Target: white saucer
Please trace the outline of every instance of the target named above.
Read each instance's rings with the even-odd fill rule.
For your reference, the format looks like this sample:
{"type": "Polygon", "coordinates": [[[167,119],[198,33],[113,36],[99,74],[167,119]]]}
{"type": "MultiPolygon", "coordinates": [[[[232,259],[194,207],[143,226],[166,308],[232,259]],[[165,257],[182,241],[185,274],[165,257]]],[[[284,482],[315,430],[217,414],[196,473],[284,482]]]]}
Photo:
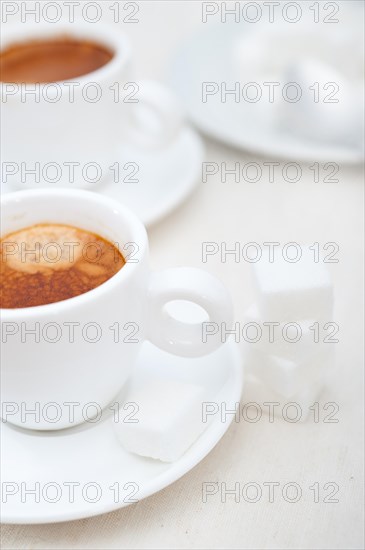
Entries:
{"type": "Polygon", "coordinates": [[[126,163],[133,161],[139,166],[139,170],[135,177],[140,182],[136,183],[109,183],[96,190],[106,195],[121,201],[133,210],[145,225],[150,226],[164,217],[185,200],[199,182],[202,164],[204,157],[204,147],[201,139],[195,131],[188,126],[184,126],[175,141],[165,149],[148,151],[129,148],[124,153],[125,163],[122,157],[119,162],[122,166],[126,163]]]}
{"type": "Polygon", "coordinates": [[[334,161],[346,163],[358,163],[364,160],[363,150],[340,145],[323,143],[307,139],[282,128],[274,124],[272,104],[265,101],[251,103],[241,100],[238,104],[228,98],[226,104],[220,101],[220,89],[216,96],[208,98],[207,103],[202,101],[202,82],[227,83],[227,89],[231,89],[236,81],[241,81],[242,86],[252,78],[243,79],[237,76],[233,53],[235,43],[244,33],[255,32],[254,26],[248,23],[232,24],[208,24],[204,30],[192,35],[182,46],[175,56],[168,74],[168,85],[182,101],[189,117],[196,126],[207,135],[232,146],[254,153],[297,161],[311,162],[316,161],[321,162],[334,161]]]}
{"type": "MultiPolygon", "coordinates": [[[[222,422],[220,414],[216,414],[206,430],[179,460],[170,464],[133,455],[125,451],[117,441],[113,428],[112,411],[105,411],[102,420],[95,424],[87,424],[66,430],[51,432],[26,431],[3,423],[1,427],[1,459],[2,491],[11,481],[19,491],[4,502],[4,492],[1,508],[1,521],[5,523],[33,524],[74,520],[105,513],[128,505],[132,499],[141,500],[155,493],[172,483],[190,470],[210,452],[229,427],[233,415],[227,415],[227,422],[222,422]],[[21,486],[22,481],[25,489],[34,489],[37,481],[40,485],[40,502],[36,504],[34,495],[29,495],[21,502],[22,491],[21,486]],[[76,482],[74,502],[69,502],[69,482],[76,482]],[[82,496],[82,490],[86,491],[86,499],[90,500],[97,496],[100,487],[101,497],[96,503],[88,502],[82,496]],[[118,486],[120,490],[119,501],[115,491],[118,486]],[[59,497],[58,502],[48,502],[59,497]],[[41,494],[45,490],[45,499],[41,494]]],[[[130,383],[137,386],[142,381],[162,376],[206,385],[212,393],[212,401],[224,402],[227,409],[232,409],[240,399],[243,382],[242,362],[236,344],[228,342],[216,352],[200,359],[182,359],[160,351],[148,343],[144,344],[138,363],[130,383]]],[[[123,402],[123,397],[119,396],[116,401],[123,402]]]]}
{"type": "MultiPolygon", "coordinates": [[[[114,198],[124,203],[134,211],[145,225],[150,226],[164,217],[185,200],[199,182],[202,162],[204,158],[204,147],[201,139],[195,131],[188,126],[183,126],[175,141],[165,148],[148,151],[130,147],[124,149],[119,160],[121,181],[127,176],[138,181],[122,181],[118,183],[113,183],[112,179],[102,185],[91,189],[114,198]],[[138,172],[134,173],[134,167],[123,168],[128,162],[138,164],[138,172]]],[[[17,190],[2,182],[1,188],[3,193],[17,190]]]]}

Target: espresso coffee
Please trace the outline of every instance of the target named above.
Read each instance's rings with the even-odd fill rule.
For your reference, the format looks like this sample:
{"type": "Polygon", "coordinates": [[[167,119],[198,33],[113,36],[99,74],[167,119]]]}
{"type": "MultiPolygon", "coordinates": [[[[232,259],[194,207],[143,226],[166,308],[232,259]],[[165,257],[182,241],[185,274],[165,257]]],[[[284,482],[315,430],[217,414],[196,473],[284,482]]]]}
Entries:
{"type": "Polygon", "coordinates": [[[44,305],[72,298],[98,287],[118,272],[126,262],[118,248],[100,236],[72,226],[53,224],[38,224],[10,234],[1,239],[0,276],[0,307],[11,309],[44,305]]]}
{"type": "Polygon", "coordinates": [[[113,57],[113,52],[104,46],[100,44],[84,40],[79,40],[66,36],[50,39],[29,41],[12,45],[0,52],[0,81],[11,83],[47,83],[68,80],[87,74],[100,68],[110,61],[113,57]]]}

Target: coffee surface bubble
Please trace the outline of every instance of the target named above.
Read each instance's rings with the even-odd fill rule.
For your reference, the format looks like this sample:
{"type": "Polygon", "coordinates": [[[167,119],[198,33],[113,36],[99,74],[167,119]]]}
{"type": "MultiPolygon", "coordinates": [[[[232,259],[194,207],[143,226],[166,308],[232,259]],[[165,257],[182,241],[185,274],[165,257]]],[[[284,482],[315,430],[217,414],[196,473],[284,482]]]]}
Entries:
{"type": "Polygon", "coordinates": [[[77,263],[82,255],[82,249],[88,241],[88,234],[75,228],[71,227],[47,224],[47,226],[39,225],[23,230],[7,236],[2,242],[4,242],[4,260],[11,269],[28,273],[47,273],[55,270],[68,269],[73,265],[77,263]]]}

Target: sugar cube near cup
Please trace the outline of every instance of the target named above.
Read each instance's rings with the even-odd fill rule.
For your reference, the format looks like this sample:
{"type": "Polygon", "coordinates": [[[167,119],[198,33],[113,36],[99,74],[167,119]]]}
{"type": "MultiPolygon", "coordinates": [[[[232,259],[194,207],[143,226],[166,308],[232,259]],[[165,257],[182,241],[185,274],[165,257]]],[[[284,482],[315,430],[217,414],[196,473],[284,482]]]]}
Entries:
{"type": "Polygon", "coordinates": [[[253,348],[249,350],[246,359],[246,366],[249,371],[274,391],[286,398],[290,398],[306,387],[317,384],[321,385],[324,377],[329,371],[333,363],[334,354],[332,344],[321,346],[321,351],[306,358],[304,360],[299,357],[296,361],[260,352],[259,350],[253,348]]]}
{"type": "Polygon", "coordinates": [[[260,314],[266,320],[294,321],[300,319],[312,319],[330,321],[332,317],[333,307],[333,288],[328,270],[321,257],[316,263],[315,251],[306,246],[301,246],[292,242],[290,246],[282,247],[275,247],[273,251],[265,248],[260,259],[253,266],[254,283],[256,289],[260,314]]]}
{"type": "Polygon", "coordinates": [[[256,304],[252,304],[245,312],[243,317],[244,325],[247,329],[247,336],[243,343],[246,352],[253,348],[263,353],[278,356],[283,358],[297,360],[298,358],[303,359],[318,352],[324,342],[316,342],[316,331],[315,320],[309,320],[281,322],[276,319],[266,319],[262,317],[256,304]],[[253,326],[254,335],[250,337],[250,323],[256,323],[253,326]]]}
{"type": "Polygon", "coordinates": [[[125,401],[137,404],[138,411],[135,415],[135,423],[121,422],[114,424],[114,430],[119,440],[126,450],[139,455],[156,459],[166,462],[172,462],[181,457],[208,426],[208,422],[203,422],[202,411],[203,402],[208,400],[208,391],[204,387],[176,380],[158,379],[130,391],[125,401]]]}
{"type": "Polygon", "coordinates": [[[315,403],[319,400],[325,385],[325,377],[315,383],[309,384],[305,386],[298,392],[289,399],[288,399],[274,391],[274,390],[252,375],[248,375],[246,379],[245,388],[243,398],[243,407],[246,404],[253,404],[260,409],[262,413],[270,418],[270,422],[277,420],[281,420],[293,423],[306,421],[309,416],[314,414],[315,403]]]}

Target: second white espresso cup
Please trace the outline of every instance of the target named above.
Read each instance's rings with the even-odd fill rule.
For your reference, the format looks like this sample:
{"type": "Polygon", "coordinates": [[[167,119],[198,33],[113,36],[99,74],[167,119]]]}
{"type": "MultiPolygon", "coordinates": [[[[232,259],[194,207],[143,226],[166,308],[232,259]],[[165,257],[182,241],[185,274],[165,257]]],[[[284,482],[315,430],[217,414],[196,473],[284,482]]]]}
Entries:
{"type": "Polygon", "coordinates": [[[135,80],[133,69],[131,46],[125,34],[112,26],[92,25],[76,21],[72,23],[13,25],[4,27],[1,38],[1,51],[13,45],[65,36],[73,39],[90,41],[106,47],[113,53],[112,59],[100,68],[87,74],[64,81],[48,83],[0,83],[1,121],[1,134],[5,136],[1,143],[2,171],[2,181],[16,189],[63,187],[92,189],[106,181],[115,181],[118,170],[123,172],[123,166],[117,168],[123,158],[125,162],[134,162],[133,148],[148,150],[164,147],[173,142],[181,127],[182,122],[179,107],[172,94],[164,87],[156,82],[135,80]]]}
{"type": "Polygon", "coordinates": [[[67,300],[34,307],[1,310],[2,346],[1,391],[1,416],[3,420],[27,428],[45,430],[66,428],[84,421],[83,411],[91,404],[103,409],[115,397],[127,381],[144,341],[148,340],[163,350],[184,357],[196,357],[211,353],[222,344],[218,335],[203,339],[203,323],[186,323],[170,315],[167,305],[176,300],[192,302],[205,310],[208,322],[232,326],[233,310],[229,293],[215,277],[199,269],[185,267],[150,273],[148,263],[148,241],[145,228],[135,215],[118,202],[89,191],[56,189],[24,191],[6,194],[1,200],[2,222],[2,236],[36,224],[53,223],[71,225],[98,235],[118,246],[127,263],[106,282],[90,291],[67,300]]]}

